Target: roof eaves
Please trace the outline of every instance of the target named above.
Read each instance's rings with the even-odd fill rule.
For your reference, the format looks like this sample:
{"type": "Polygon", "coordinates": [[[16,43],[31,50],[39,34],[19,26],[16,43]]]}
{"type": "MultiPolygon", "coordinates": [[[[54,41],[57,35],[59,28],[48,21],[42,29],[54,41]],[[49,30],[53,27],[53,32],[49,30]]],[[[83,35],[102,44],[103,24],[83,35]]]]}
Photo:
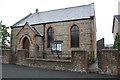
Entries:
{"type": "Polygon", "coordinates": [[[38,30],[38,28],[37,30],[34,26],[33,29],[34,29],[37,36],[42,37],[44,36],[42,35],[41,34],[38,30]]]}
{"type": "Polygon", "coordinates": [[[112,33],[114,33],[114,25],[115,21],[115,17],[114,15],[113,22],[112,33]]]}
{"type": "Polygon", "coordinates": [[[27,21],[26,23],[31,30],[36,34],[37,34],[33,27],[29,25],[29,23],[27,21]]]}
{"type": "Polygon", "coordinates": [[[34,27],[33,27],[30,25],[29,24],[27,21],[25,25],[28,25],[31,30],[38,36],[43,37],[39,31],[34,27]]]}
{"type": "MultiPolygon", "coordinates": [[[[88,17],[79,19],[75,19],[67,20],[56,21],[52,22],[46,22],[42,23],[32,24],[31,26],[44,24],[56,23],[61,22],[73,21],[82,20],[92,19],[94,19],[92,18],[96,16],[92,16],[88,17]]],[[[23,27],[25,25],[20,25],[22,26],[15,26],[11,28],[14,28],[23,27]]]]}

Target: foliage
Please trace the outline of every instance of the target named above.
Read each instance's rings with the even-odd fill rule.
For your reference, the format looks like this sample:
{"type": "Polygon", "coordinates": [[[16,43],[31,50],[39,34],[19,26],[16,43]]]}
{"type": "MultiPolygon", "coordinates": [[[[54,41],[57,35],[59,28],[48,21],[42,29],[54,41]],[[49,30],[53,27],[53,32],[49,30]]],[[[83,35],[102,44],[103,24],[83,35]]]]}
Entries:
{"type": "Polygon", "coordinates": [[[7,46],[8,45],[6,44],[11,42],[6,38],[10,37],[9,32],[8,34],[7,29],[9,29],[9,27],[7,27],[4,25],[2,25],[2,20],[0,23],[0,41],[1,39],[0,43],[1,41],[3,46],[7,46]]]}
{"type": "Polygon", "coordinates": [[[120,36],[117,32],[116,34],[114,43],[113,48],[115,48],[119,50],[120,50],[120,36]]]}
{"type": "Polygon", "coordinates": [[[89,53],[88,56],[88,66],[90,66],[93,62],[94,64],[94,54],[93,53],[89,53]]]}
{"type": "Polygon", "coordinates": [[[70,57],[66,57],[65,60],[70,60],[70,57]]]}

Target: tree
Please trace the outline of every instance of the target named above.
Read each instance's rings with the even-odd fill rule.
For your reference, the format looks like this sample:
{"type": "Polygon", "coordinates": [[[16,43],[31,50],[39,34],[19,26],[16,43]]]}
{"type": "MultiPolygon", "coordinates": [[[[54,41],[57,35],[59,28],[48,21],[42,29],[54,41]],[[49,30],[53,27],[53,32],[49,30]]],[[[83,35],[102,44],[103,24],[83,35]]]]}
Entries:
{"type": "Polygon", "coordinates": [[[2,25],[2,20],[0,23],[0,44],[1,42],[3,46],[7,46],[10,42],[8,39],[10,36],[8,32],[7,33],[7,29],[9,29],[9,27],[7,27],[4,25],[2,25]]]}
{"type": "Polygon", "coordinates": [[[117,32],[116,34],[114,43],[113,48],[115,48],[119,50],[120,50],[120,36],[117,32]]]}

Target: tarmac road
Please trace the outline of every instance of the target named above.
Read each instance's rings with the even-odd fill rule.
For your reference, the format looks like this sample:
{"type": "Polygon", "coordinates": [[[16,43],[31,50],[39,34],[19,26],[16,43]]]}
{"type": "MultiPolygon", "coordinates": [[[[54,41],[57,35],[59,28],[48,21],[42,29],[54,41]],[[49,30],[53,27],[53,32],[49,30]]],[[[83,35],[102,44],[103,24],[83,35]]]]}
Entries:
{"type": "Polygon", "coordinates": [[[2,67],[2,77],[5,78],[117,78],[116,76],[106,75],[97,74],[93,73],[85,73],[71,72],[63,71],[49,70],[37,68],[28,67],[24,66],[20,66],[11,64],[3,64],[2,67]]]}

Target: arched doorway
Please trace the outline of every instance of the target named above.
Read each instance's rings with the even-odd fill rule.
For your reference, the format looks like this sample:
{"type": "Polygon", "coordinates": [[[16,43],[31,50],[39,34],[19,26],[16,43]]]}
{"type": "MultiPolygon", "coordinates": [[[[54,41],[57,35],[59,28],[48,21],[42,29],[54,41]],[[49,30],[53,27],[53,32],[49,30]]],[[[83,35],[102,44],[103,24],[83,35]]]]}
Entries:
{"type": "Polygon", "coordinates": [[[29,49],[30,43],[28,38],[26,36],[23,40],[23,49],[27,49],[28,51],[28,55],[25,56],[28,57],[29,57],[29,49]]]}

